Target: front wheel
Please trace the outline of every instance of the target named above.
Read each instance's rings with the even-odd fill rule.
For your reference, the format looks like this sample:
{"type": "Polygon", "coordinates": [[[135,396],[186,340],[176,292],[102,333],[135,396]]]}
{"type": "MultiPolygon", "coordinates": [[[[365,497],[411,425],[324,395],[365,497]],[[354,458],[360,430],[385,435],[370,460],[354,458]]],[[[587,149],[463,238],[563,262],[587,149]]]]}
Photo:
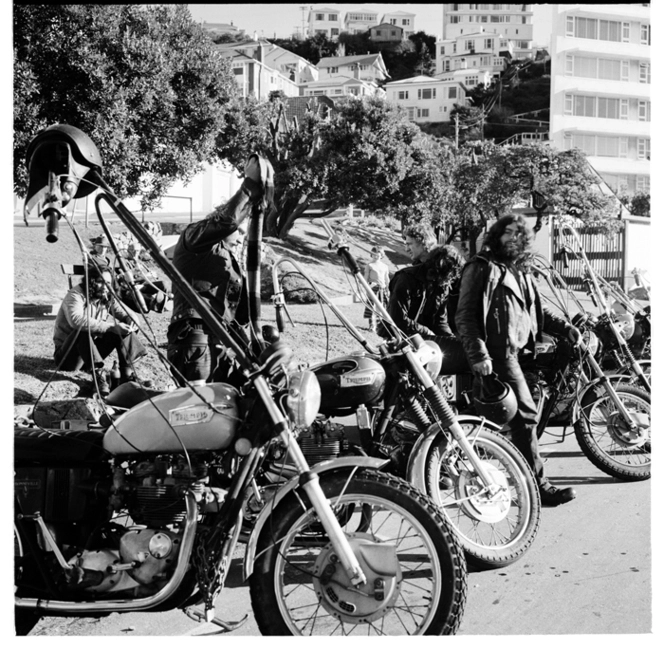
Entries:
{"type": "Polygon", "coordinates": [[[286,496],[266,523],[259,539],[250,588],[253,610],[262,635],[447,635],[455,633],[461,621],[466,597],[466,565],[462,550],[448,524],[431,500],[399,478],[370,470],[359,470],[350,477],[347,471],[320,475],[320,485],[331,504],[368,581],[358,588],[351,586],[309,500],[301,489],[286,496]]]}
{"type": "Polygon", "coordinates": [[[540,521],[541,507],[539,493],[533,473],[523,457],[513,444],[496,431],[487,430],[486,423],[476,418],[458,419],[485,470],[494,481],[494,494],[484,485],[469,459],[455,443],[449,441],[445,434],[440,433],[434,442],[427,458],[425,472],[427,492],[441,509],[456,531],[469,563],[484,569],[506,566],[518,560],[528,549],[536,537],[540,521]]]}
{"type": "Polygon", "coordinates": [[[610,395],[600,386],[596,386],[588,391],[583,397],[581,415],[574,425],[575,434],[580,447],[589,460],[598,468],[609,475],[627,481],[639,481],[649,479],[651,475],[650,395],[634,385],[620,383],[613,386],[620,400],[637,424],[635,428],[630,428],[624,420],[610,395]]]}

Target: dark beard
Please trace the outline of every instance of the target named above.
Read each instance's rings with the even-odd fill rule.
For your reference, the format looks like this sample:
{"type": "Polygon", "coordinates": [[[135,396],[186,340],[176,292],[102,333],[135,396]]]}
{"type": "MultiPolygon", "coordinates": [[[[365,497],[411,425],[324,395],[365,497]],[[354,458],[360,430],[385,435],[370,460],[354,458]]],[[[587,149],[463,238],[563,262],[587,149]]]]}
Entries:
{"type": "Polygon", "coordinates": [[[500,261],[508,263],[514,263],[522,254],[521,246],[516,241],[509,241],[505,243],[499,241],[494,251],[496,258],[500,261]]]}

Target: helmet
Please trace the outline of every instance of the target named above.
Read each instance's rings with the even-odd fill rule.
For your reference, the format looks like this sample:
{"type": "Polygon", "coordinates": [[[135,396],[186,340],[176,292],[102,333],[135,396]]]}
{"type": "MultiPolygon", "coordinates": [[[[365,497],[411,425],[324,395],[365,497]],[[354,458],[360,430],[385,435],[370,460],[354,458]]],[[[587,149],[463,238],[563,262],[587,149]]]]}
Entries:
{"type": "Polygon", "coordinates": [[[480,390],[479,397],[475,397],[474,401],[477,414],[497,424],[502,425],[511,421],[516,414],[518,406],[516,397],[511,387],[500,380],[494,372],[490,375],[480,377],[480,390]]]}

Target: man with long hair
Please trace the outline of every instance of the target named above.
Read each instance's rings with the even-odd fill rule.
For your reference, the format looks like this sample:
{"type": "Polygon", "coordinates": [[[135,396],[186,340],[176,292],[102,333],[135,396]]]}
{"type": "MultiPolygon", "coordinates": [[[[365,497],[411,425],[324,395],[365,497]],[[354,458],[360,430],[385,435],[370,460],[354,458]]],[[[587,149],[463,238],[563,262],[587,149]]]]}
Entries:
{"type": "Polygon", "coordinates": [[[576,344],[581,336],[579,330],[551,313],[543,307],[538,289],[530,273],[533,233],[521,215],[506,215],[491,226],[484,241],[483,250],[467,263],[463,273],[455,321],[468,361],[475,375],[474,394],[479,395],[480,377],[494,373],[515,392],[518,404],[517,413],[510,423],[512,441],[523,455],[535,474],[543,505],[554,506],[568,502],[577,496],[573,488],[560,489],[552,485],[545,476],[537,438],[537,409],[520,365],[520,358],[534,352],[535,343],[544,331],[550,334],[567,337],[576,344]]]}

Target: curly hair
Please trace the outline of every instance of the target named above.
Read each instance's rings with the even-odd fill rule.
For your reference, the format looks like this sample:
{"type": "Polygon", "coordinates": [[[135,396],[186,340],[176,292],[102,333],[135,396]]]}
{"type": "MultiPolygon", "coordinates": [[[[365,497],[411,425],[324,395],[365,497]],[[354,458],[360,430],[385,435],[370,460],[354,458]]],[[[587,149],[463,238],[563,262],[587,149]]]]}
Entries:
{"type": "Polygon", "coordinates": [[[425,223],[421,222],[417,222],[405,227],[403,231],[403,238],[409,237],[419,242],[424,248],[425,252],[429,253],[437,244],[437,239],[435,233],[431,227],[425,223]]]}
{"type": "Polygon", "coordinates": [[[460,276],[463,268],[465,264],[465,260],[458,250],[452,245],[443,245],[435,248],[431,251],[428,258],[425,263],[427,267],[427,278],[438,283],[440,285],[450,287],[460,276]]]}
{"type": "Polygon", "coordinates": [[[516,224],[517,228],[517,234],[515,239],[515,243],[518,248],[518,253],[514,262],[516,266],[525,270],[529,267],[533,256],[531,248],[534,237],[532,230],[523,216],[518,214],[508,214],[498,219],[489,229],[483,243],[484,247],[489,249],[493,254],[500,258],[502,255],[502,248],[501,239],[508,225],[516,224]]]}

